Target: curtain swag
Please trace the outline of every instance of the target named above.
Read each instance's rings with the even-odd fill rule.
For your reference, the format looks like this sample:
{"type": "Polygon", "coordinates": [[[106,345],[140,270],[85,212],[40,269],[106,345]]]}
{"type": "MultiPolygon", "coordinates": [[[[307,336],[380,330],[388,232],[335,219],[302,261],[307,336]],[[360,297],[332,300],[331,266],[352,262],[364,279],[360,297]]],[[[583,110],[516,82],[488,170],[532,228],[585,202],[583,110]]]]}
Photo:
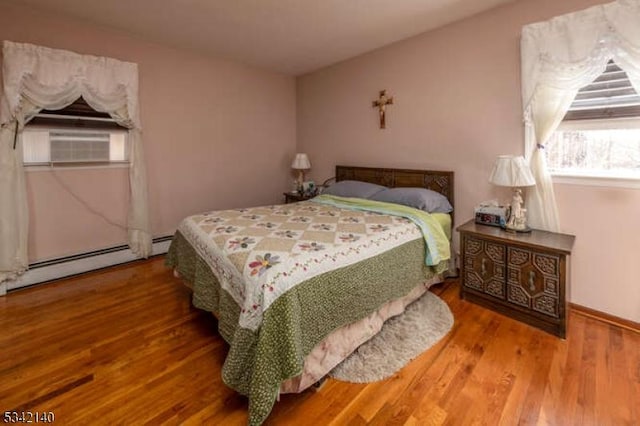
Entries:
{"type": "Polygon", "coordinates": [[[98,111],[108,113],[116,122],[129,130],[130,188],[131,196],[128,218],[128,236],[130,249],[139,257],[148,257],[151,253],[151,238],[148,213],[146,175],[142,146],[138,98],[138,70],[136,64],[103,57],[97,57],[27,44],[3,41],[3,90],[0,108],[0,283],[16,278],[27,269],[28,209],[22,155],[22,132],[26,123],[42,109],[62,109],[82,96],[92,108],[98,111]]]}
{"type": "Polygon", "coordinates": [[[609,60],[614,60],[627,74],[635,89],[640,93],[640,0],[619,0],[614,2],[557,17],[545,22],[531,24],[523,27],[521,42],[522,95],[525,130],[525,156],[530,163],[537,185],[529,190],[527,196],[527,207],[532,227],[554,231],[559,231],[559,220],[552,182],[541,149],[559,125],[580,88],[590,83],[603,73],[609,60]]]}

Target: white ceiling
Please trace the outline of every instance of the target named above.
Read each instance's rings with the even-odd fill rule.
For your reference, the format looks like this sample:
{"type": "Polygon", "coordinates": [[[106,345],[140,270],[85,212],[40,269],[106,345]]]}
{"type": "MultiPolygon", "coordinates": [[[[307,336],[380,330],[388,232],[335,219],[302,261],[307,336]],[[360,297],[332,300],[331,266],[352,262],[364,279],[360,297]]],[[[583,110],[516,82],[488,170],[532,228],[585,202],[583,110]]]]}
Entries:
{"type": "Polygon", "coordinates": [[[466,17],[514,0],[54,0],[19,0],[20,3],[81,18],[99,24],[117,28],[153,41],[225,57],[264,68],[292,75],[300,75],[466,17]]]}

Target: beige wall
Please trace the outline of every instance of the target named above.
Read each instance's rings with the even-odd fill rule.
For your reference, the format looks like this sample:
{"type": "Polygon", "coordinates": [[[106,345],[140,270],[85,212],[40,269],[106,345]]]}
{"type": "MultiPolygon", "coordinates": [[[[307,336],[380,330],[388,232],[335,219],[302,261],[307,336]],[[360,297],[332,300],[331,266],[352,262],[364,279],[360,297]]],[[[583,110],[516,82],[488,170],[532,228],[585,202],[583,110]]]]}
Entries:
{"type": "MultiPolygon", "coordinates": [[[[456,172],[456,220],[458,225],[472,217],[473,208],[479,201],[491,198],[508,199],[509,192],[488,184],[488,176],[497,154],[523,154],[523,130],[521,119],[519,36],[522,25],[604,2],[597,0],[522,0],[301,77],[297,81],[297,126],[299,150],[308,152],[313,164],[312,177],[320,181],[332,175],[335,164],[445,169],[456,172]],[[378,129],[378,114],[370,105],[380,89],[387,89],[396,101],[388,110],[386,131],[378,129]]],[[[640,190],[610,189],[564,185],[556,185],[563,231],[577,236],[572,266],[572,302],[640,322],[640,287],[631,269],[640,251],[637,244],[640,227],[640,190]]]]}
{"type": "MultiPolygon", "coordinates": [[[[264,71],[233,62],[204,56],[147,42],[123,33],[98,27],[76,20],[34,11],[18,5],[0,4],[0,39],[31,43],[139,63],[141,117],[148,174],[152,231],[155,237],[172,233],[180,220],[186,215],[207,210],[273,203],[281,200],[283,188],[288,188],[291,178],[289,166],[295,150],[295,102],[295,78],[264,71]]],[[[125,224],[128,188],[127,169],[104,169],[100,170],[62,170],[57,172],[57,179],[48,172],[28,172],[30,215],[29,257],[31,261],[71,254],[126,243],[126,232],[94,215],[62,188],[66,185],[83,198],[91,208],[100,212],[113,222],[125,224]]]]}

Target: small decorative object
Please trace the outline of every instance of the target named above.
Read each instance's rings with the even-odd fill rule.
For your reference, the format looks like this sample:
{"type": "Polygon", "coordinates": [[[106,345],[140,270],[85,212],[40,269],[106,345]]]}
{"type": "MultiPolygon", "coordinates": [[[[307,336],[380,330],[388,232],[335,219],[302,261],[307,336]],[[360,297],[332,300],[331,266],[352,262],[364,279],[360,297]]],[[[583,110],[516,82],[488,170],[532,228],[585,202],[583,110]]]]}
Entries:
{"type": "Polygon", "coordinates": [[[302,185],[302,195],[309,197],[313,197],[313,196],[317,195],[317,189],[314,181],[304,181],[302,185]]]}
{"type": "Polygon", "coordinates": [[[302,193],[302,189],[304,180],[304,171],[310,169],[311,165],[308,157],[306,153],[297,153],[292,163],[291,167],[296,170],[298,170],[298,184],[297,186],[298,192],[302,193]]]}
{"type": "Polygon", "coordinates": [[[378,108],[379,112],[380,120],[380,128],[385,130],[386,126],[386,105],[393,105],[393,97],[387,97],[386,90],[381,90],[379,93],[379,97],[377,100],[373,101],[372,106],[378,108]]]}
{"type": "Polygon", "coordinates": [[[531,186],[535,185],[535,180],[523,156],[500,155],[497,159],[490,177],[489,181],[495,185],[512,187],[514,192],[510,208],[510,213],[509,218],[505,226],[505,230],[516,232],[529,232],[532,230],[527,226],[526,211],[522,206],[523,201],[522,194],[520,187],[531,186]]]}

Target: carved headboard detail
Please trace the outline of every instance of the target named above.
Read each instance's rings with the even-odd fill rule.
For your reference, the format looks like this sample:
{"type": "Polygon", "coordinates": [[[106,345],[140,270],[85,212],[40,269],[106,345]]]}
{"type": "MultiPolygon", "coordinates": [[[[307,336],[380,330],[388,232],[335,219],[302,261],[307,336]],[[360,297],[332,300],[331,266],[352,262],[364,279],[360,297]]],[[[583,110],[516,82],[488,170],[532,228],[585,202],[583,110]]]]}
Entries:
{"type": "Polygon", "coordinates": [[[355,180],[378,184],[389,187],[420,187],[429,189],[440,193],[447,197],[452,206],[454,206],[454,171],[439,171],[365,167],[343,166],[338,165],[336,168],[336,181],[347,180],[355,180]]]}

